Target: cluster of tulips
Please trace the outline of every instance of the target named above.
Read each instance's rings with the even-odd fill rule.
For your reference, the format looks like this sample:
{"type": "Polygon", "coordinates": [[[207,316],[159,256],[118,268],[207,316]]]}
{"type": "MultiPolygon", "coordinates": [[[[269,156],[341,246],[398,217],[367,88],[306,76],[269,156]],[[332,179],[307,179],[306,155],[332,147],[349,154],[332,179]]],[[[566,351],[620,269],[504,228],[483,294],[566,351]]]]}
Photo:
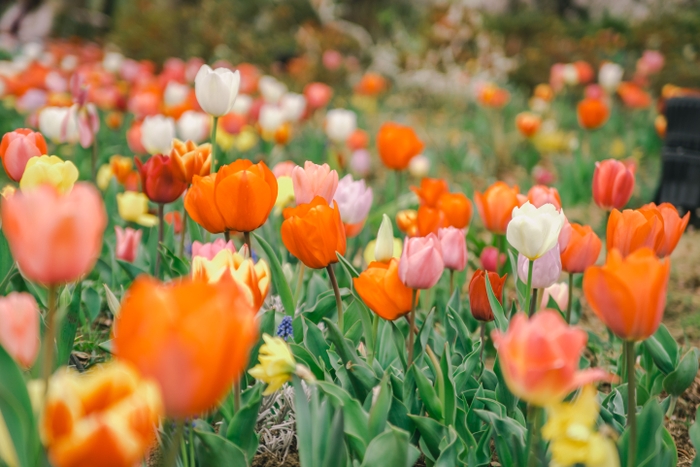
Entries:
{"type": "MultiPolygon", "coordinates": [[[[326,85],[311,82],[303,95],[287,92],[286,86],[249,65],[210,67],[200,61],[168,61],[159,76],[147,65],[88,48],[75,52],[63,47],[52,52],[56,70],[36,60],[6,82],[23,106],[32,104],[38,131],[22,127],[4,134],[0,148],[3,166],[11,182],[1,192],[0,267],[0,302],[0,461],[11,467],[133,466],[160,448],[164,466],[251,465],[260,441],[255,431],[261,401],[291,381],[295,393],[296,445],[303,467],[350,465],[412,465],[421,454],[428,465],[489,465],[494,448],[502,465],[635,466],[642,460],[665,466],[678,454],[659,420],[662,406],[669,412],[699,370],[694,349],[680,359],[678,346],[662,325],[672,253],[690,220],[667,203],[625,210],[635,186],[635,168],[612,158],[594,163],[593,200],[608,216],[603,265],[597,265],[604,244],[591,226],[567,221],[557,189],[540,183],[524,194],[501,180],[472,196],[485,234],[475,234],[472,201],[443,179],[425,177],[422,141],[412,127],[388,121],[377,130],[376,147],[382,166],[395,172],[397,196],[406,170],[414,176],[417,209],[398,210],[395,203],[374,211],[383,218],[375,239],[357,249],[375,200],[374,191],[362,177],[370,170],[369,138],[350,109],[334,109],[321,116],[333,93],[326,85]],[[106,297],[98,312],[113,316],[108,362],[84,373],[66,367],[76,338],[76,319],[90,306],[84,296],[106,297]],[[327,138],[328,164],[278,159],[303,117],[313,126],[316,111],[327,138]],[[137,157],[114,155],[103,165],[97,145],[100,122],[120,127],[122,99],[134,118],[125,135],[137,157]],[[582,275],[582,296],[611,333],[603,351],[590,346],[588,332],[574,325],[582,313],[574,298],[577,275],[582,275]],[[272,144],[271,165],[241,157],[230,161],[230,147],[242,152],[257,137],[272,144]],[[76,162],[48,154],[60,144],[93,150],[75,155],[76,162]],[[637,432],[637,417],[657,427],[637,432]],[[395,239],[394,223],[405,238],[395,239]],[[669,396],[657,403],[663,388],[669,396]]],[[[481,104],[498,108],[508,101],[508,92],[490,84],[479,91],[481,104]]],[[[387,87],[381,76],[369,72],[357,88],[373,97],[387,87]]],[[[537,125],[520,115],[520,131],[537,125]]]]}

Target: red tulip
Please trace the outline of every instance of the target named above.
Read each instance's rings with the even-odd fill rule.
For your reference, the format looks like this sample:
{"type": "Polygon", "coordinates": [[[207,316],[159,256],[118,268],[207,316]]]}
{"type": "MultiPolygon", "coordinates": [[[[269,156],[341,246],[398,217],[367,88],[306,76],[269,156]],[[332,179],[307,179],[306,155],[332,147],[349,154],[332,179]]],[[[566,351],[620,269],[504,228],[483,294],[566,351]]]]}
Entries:
{"type": "Polygon", "coordinates": [[[137,157],[135,160],[139,170],[143,189],[145,193],[152,202],[163,204],[171,203],[180,197],[187,187],[187,183],[179,179],[177,175],[179,173],[174,161],[171,157],[160,154],[156,154],[149,159],[146,163],[142,163],[137,157]]]}

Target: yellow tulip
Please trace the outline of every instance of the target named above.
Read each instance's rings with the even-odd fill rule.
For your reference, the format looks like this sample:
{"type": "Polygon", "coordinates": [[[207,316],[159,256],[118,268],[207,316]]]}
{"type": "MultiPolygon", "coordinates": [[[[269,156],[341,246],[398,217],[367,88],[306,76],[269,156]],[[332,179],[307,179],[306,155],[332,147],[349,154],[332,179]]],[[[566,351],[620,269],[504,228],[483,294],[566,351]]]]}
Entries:
{"type": "Polygon", "coordinates": [[[25,191],[46,184],[52,185],[59,191],[63,193],[70,191],[77,180],[79,174],[75,165],[69,161],[64,161],[56,156],[50,156],[44,155],[39,157],[33,157],[28,160],[25,170],[20,181],[20,188],[25,191]]]}
{"type": "Polygon", "coordinates": [[[241,152],[245,152],[253,148],[258,142],[258,138],[256,133],[252,127],[246,125],[243,129],[235,139],[235,146],[237,150],[241,152]]]}
{"type": "Polygon", "coordinates": [[[295,199],[293,184],[292,178],[288,176],[282,176],[277,179],[278,187],[278,192],[277,199],[275,203],[275,207],[280,210],[286,207],[292,203],[295,199]]]}
{"type": "Polygon", "coordinates": [[[126,221],[134,222],[140,225],[148,227],[155,226],[158,222],[157,217],[148,213],[148,197],[143,193],[139,193],[131,191],[117,194],[117,202],[119,215],[126,221]]]}
{"type": "Polygon", "coordinates": [[[97,173],[96,182],[97,186],[103,191],[107,189],[114,175],[110,164],[103,164],[99,169],[97,173]]]}
{"type": "Polygon", "coordinates": [[[296,371],[297,365],[289,346],[281,337],[272,337],[263,333],[263,338],[265,342],[260,348],[259,353],[259,363],[253,368],[248,373],[255,378],[268,384],[268,386],[262,395],[268,395],[272,394],[282,387],[286,382],[290,381],[292,376],[296,371]]]}

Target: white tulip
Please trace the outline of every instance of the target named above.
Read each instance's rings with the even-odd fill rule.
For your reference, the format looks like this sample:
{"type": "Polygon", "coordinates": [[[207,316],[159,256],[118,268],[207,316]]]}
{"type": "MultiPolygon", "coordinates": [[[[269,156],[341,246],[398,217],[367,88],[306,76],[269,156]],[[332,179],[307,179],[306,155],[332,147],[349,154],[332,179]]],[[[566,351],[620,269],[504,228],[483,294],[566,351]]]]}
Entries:
{"type": "Polygon", "coordinates": [[[393,227],[391,221],[387,215],[383,213],[383,219],[380,225],[375,245],[375,260],[381,262],[389,262],[393,256],[394,246],[393,227]]]}
{"type": "Polygon", "coordinates": [[[248,95],[244,94],[240,94],[236,99],[233,106],[231,111],[236,114],[241,115],[247,115],[252,107],[253,101],[252,97],[248,95]]]}
{"type": "Polygon", "coordinates": [[[172,118],[160,115],[145,117],[141,129],[141,141],[145,149],[151,154],[166,154],[170,152],[173,140],[176,132],[175,123],[172,118]]]}
{"type": "Polygon", "coordinates": [[[575,65],[571,64],[566,64],[563,70],[563,79],[566,84],[572,86],[577,85],[579,81],[578,71],[575,65]]]}
{"type": "Polygon", "coordinates": [[[73,71],[77,66],[79,62],[78,57],[74,55],[67,55],[62,58],[60,65],[61,70],[68,72],[73,71]]]}
{"type": "Polygon", "coordinates": [[[259,119],[260,128],[267,132],[274,132],[285,123],[286,119],[283,109],[275,105],[269,104],[265,104],[260,108],[259,119]]]}
{"type": "Polygon", "coordinates": [[[67,107],[46,107],[39,113],[39,129],[42,134],[57,144],[62,143],[74,143],[78,141],[79,137],[77,125],[77,119],[70,118],[66,118],[71,109],[67,107]],[[64,121],[66,121],[66,125],[64,127],[64,121]]]}
{"type": "Polygon", "coordinates": [[[622,79],[624,72],[623,67],[617,64],[609,62],[605,62],[600,68],[598,76],[598,82],[608,93],[612,93],[616,91],[622,79]]]}
{"type": "Polygon", "coordinates": [[[124,60],[124,56],[118,52],[107,52],[104,57],[102,64],[104,69],[110,72],[115,73],[120,70],[122,64],[124,60]]]}
{"type": "Polygon", "coordinates": [[[298,122],[302,117],[306,109],[306,99],[303,95],[295,93],[287,93],[282,97],[280,105],[285,115],[286,120],[292,122],[298,122]]]}
{"type": "Polygon", "coordinates": [[[532,261],[542,256],[558,244],[558,238],[565,221],[564,210],[558,211],[555,206],[549,203],[537,208],[528,201],[520,207],[514,207],[512,214],[512,219],[508,225],[506,234],[508,242],[521,254],[532,261]]]}
{"type": "Polygon", "coordinates": [[[195,93],[199,104],[204,111],[212,116],[219,117],[224,115],[230,112],[237,97],[240,85],[240,73],[237,71],[233,72],[225,68],[218,68],[213,70],[207,65],[202,65],[195,78],[195,93]]]}
{"type": "Polygon", "coordinates": [[[333,109],[328,112],[326,116],[326,126],[325,128],[327,136],[335,143],[344,143],[347,139],[355,130],[357,126],[357,117],[354,111],[343,109],[333,109]]]}
{"type": "Polygon", "coordinates": [[[419,179],[427,176],[430,168],[430,160],[424,155],[421,154],[414,157],[410,160],[408,169],[411,176],[419,179]]]}
{"type": "Polygon", "coordinates": [[[205,113],[190,110],[183,113],[177,122],[177,132],[180,139],[184,141],[190,140],[196,143],[200,143],[207,139],[209,132],[211,117],[205,113]]]}
{"type": "Polygon", "coordinates": [[[268,75],[261,77],[258,83],[258,89],[265,102],[272,104],[277,104],[287,92],[287,86],[273,77],[268,75]]]}
{"type": "Polygon", "coordinates": [[[164,92],[164,101],[165,105],[170,107],[178,105],[182,103],[188,98],[190,91],[190,87],[187,85],[179,83],[175,81],[170,81],[167,85],[164,92]]]}

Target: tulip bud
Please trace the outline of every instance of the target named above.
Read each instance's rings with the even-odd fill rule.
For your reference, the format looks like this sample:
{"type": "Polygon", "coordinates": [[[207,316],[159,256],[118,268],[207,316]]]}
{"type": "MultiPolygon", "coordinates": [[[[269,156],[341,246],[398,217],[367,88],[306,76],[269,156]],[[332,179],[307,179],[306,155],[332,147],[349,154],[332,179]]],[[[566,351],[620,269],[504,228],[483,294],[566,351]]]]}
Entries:
{"type": "Polygon", "coordinates": [[[207,113],[218,118],[230,112],[238,94],[241,79],[239,71],[234,72],[225,68],[218,68],[214,70],[207,65],[202,65],[195,78],[195,93],[200,107],[207,113]]]}
{"type": "Polygon", "coordinates": [[[399,266],[399,276],[402,282],[408,287],[414,289],[428,289],[434,286],[440,278],[444,269],[444,264],[441,246],[436,234],[431,234],[425,237],[420,237],[406,238],[404,242],[404,247],[399,266]]]}
{"type": "Polygon", "coordinates": [[[453,227],[448,227],[439,229],[438,234],[442,249],[445,268],[456,271],[462,271],[466,267],[467,261],[467,248],[464,230],[453,227]]]}
{"type": "Polygon", "coordinates": [[[360,176],[363,177],[368,175],[370,171],[371,167],[371,156],[369,152],[365,149],[358,149],[352,153],[350,161],[350,167],[351,171],[360,176]]]}
{"type": "MultiPolygon", "coordinates": [[[[559,279],[562,269],[559,248],[557,243],[555,247],[533,262],[532,279],[532,288],[546,288],[553,284],[559,279]]],[[[528,275],[528,259],[520,253],[518,259],[518,276],[523,283],[527,283],[528,275]]]]}
{"type": "Polygon", "coordinates": [[[176,135],[175,121],[172,118],[161,115],[150,116],[145,118],[141,126],[141,142],[143,146],[149,154],[169,153],[171,149],[173,140],[176,135]]]}
{"type": "Polygon", "coordinates": [[[613,159],[609,159],[596,163],[593,179],[592,190],[595,203],[601,208],[606,210],[621,209],[626,205],[630,198],[634,189],[635,181],[634,172],[627,167],[624,163],[613,159]]]}
{"type": "Polygon", "coordinates": [[[295,93],[286,93],[282,98],[280,104],[285,120],[291,122],[298,122],[303,116],[306,109],[306,99],[303,95],[295,93]]]}
{"type": "Polygon", "coordinates": [[[2,325],[0,329],[0,344],[17,362],[22,368],[29,368],[33,365],[39,350],[39,311],[38,306],[33,296],[27,293],[12,292],[5,297],[0,297],[0,321],[2,325]]]}
{"type": "Polygon", "coordinates": [[[376,244],[375,245],[374,257],[376,261],[383,262],[388,262],[393,256],[394,245],[393,228],[390,218],[385,214],[383,214],[383,218],[378,231],[376,244]]]}
{"type": "Polygon", "coordinates": [[[142,236],[142,230],[138,230],[127,227],[123,230],[120,226],[115,226],[116,240],[116,249],[115,254],[116,258],[127,262],[132,263],[137,259],[138,251],[142,236]]]}
{"type": "Polygon", "coordinates": [[[295,197],[297,204],[303,204],[311,202],[315,196],[319,196],[325,199],[329,205],[332,201],[338,186],[338,175],[335,170],[331,170],[328,164],[318,165],[306,160],[304,167],[295,167],[292,172],[295,197]]]}
{"type": "Polygon", "coordinates": [[[598,82],[607,92],[611,94],[615,92],[621,81],[624,73],[623,67],[617,64],[609,62],[605,62],[600,68],[598,76],[598,82]]]}

